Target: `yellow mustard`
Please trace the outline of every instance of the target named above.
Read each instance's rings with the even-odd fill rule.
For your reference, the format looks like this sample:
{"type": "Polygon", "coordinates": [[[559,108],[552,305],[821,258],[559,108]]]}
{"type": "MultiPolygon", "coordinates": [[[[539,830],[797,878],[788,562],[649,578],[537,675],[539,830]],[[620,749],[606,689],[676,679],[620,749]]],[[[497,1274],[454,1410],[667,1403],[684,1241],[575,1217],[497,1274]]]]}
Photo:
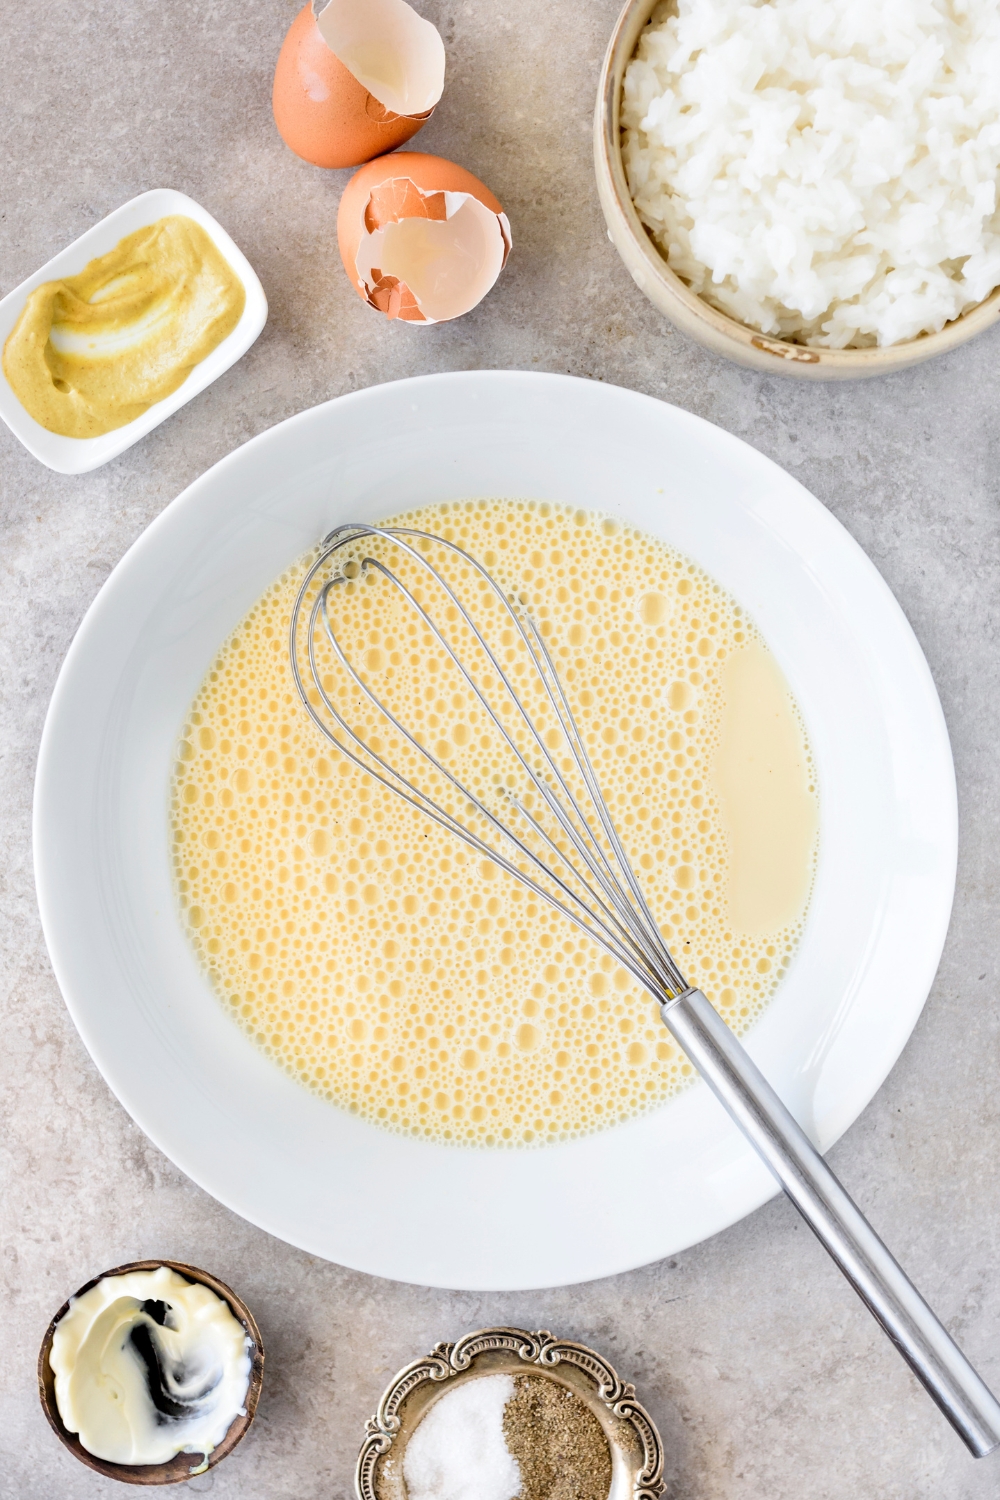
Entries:
{"type": "Polygon", "coordinates": [[[236,327],[245,306],[244,285],[201,226],[187,216],[172,215],[124,237],[112,251],[91,261],[80,274],[43,284],[32,292],[3,349],[3,371],[17,398],[33,418],[50,432],[77,438],[91,438],[123,426],[177,389],[195,367],[236,327]]]}

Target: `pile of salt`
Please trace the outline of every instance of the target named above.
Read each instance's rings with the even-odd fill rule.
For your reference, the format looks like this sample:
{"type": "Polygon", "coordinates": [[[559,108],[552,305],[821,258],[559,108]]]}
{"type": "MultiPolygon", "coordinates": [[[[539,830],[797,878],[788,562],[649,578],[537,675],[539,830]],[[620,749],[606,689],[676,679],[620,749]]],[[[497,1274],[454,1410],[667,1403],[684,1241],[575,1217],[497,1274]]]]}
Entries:
{"type": "Polygon", "coordinates": [[[504,1408],[514,1392],[514,1381],[510,1375],[498,1374],[474,1379],[458,1386],[440,1398],[418,1424],[407,1444],[402,1470],[409,1500],[515,1500],[522,1488],[521,1472],[505,1441],[503,1426],[504,1408]]]}

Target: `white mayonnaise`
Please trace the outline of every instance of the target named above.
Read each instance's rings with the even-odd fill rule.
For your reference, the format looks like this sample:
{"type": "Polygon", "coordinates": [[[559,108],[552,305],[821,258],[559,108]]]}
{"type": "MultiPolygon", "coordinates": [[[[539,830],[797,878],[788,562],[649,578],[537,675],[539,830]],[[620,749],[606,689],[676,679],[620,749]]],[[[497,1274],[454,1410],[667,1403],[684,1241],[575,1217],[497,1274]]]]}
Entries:
{"type": "Polygon", "coordinates": [[[167,1266],[105,1278],[76,1300],[55,1328],[50,1356],[57,1406],[64,1425],[91,1454],[110,1462],[136,1465],[165,1463],[181,1452],[208,1454],[221,1442],[235,1417],[244,1413],[251,1367],[250,1339],[226,1302],[205,1286],[191,1283],[167,1266]]]}

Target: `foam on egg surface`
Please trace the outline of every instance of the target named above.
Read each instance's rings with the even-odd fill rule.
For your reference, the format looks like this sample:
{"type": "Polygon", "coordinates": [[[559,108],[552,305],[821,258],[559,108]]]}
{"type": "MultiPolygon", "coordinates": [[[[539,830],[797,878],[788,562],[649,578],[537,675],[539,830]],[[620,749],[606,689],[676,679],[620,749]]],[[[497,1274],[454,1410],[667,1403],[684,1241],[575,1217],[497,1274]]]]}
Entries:
{"type": "MultiPolygon", "coordinates": [[[[647,1111],[670,1097],[692,1073],[634,978],[566,918],[339,756],[305,714],[291,674],[287,641],[291,608],[312,552],[276,580],[223,645],[185,722],[172,789],[173,853],[182,917],[223,1005],[273,1060],[314,1092],[389,1129],[445,1142],[500,1146],[562,1140],[647,1111]]],[[[690,981],[701,986],[737,1033],[746,1029],[772,997],[801,933],[816,855],[815,777],[804,729],[766,645],[738,603],[696,564],[656,539],[595,514],[540,502],[475,500],[428,507],[394,519],[459,542],[506,586],[524,589],[559,669],[614,818],[664,936],[690,981]],[[784,723],[779,791],[769,793],[786,835],[778,902],[756,899],[743,931],[734,925],[729,885],[753,889],[770,878],[764,863],[756,873],[732,790],[733,732],[750,739],[741,774],[752,795],[755,771],[769,774],[767,733],[726,700],[744,662],[771,721],[784,723]]],[[[462,760],[463,775],[489,783],[492,759],[466,704],[455,705],[407,620],[362,586],[342,608],[343,639],[368,672],[385,675],[420,733],[462,760]]]]}

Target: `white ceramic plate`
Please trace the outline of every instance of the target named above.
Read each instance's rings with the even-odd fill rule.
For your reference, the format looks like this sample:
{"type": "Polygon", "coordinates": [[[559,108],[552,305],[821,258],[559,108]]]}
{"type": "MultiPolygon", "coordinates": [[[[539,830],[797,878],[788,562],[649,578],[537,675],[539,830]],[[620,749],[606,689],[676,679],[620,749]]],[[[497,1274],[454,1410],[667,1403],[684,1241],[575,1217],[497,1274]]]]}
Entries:
{"type": "Polygon", "coordinates": [[[30,292],[45,282],[80,273],[92,259],[110,252],[122,238],[171,214],[190,216],[205,230],[244,285],[247,300],[238,325],[188,376],[179,388],[130,423],[98,437],[78,439],[49,432],[31,417],[16,397],[0,367],[0,417],[31,454],[48,467],[66,475],[92,471],[127,449],[203,390],[247,352],[264,327],[268,309],[262,286],[248,261],[223,228],[204,208],[182,193],[169,189],[154,189],[129,201],[78,238],[0,301],[0,349],[18,320],[30,292]]]}
{"type": "Polygon", "coordinates": [[[623,389],[558,376],[483,371],[425,377],[357,392],[287,420],[222,460],[168,507],[118,565],[83,622],[57,683],[41,746],[35,802],[35,861],[42,918],[55,970],[82,1039],[125,1108],[164,1152],[207,1191],[265,1230],[323,1257],[390,1278],[457,1288],[509,1289],[569,1283],[617,1272],[677,1251],[733,1223],[775,1193],[771,1178],[702,1084],[644,1118],[565,1145],[505,1151],[436,1146],[388,1134],[314,1097],[277,1070],[232,1023],[207,987],[178,919],[167,856],[167,791],[175,742],[188,705],[219,644],[280,569],[338,522],[464,496],[536,497],[606,510],[643,527],[695,557],[750,610],[779,659],[803,710],[819,768],[822,851],[806,935],[786,981],[749,1038],[749,1051],[824,1149],[854,1120],[884,1079],[913,1028],[936,969],[951,907],[956,853],[955,785],[946,729],[926,663],[903,614],[864,553],[815,498],[757,451],[687,413],[623,389]]]}

